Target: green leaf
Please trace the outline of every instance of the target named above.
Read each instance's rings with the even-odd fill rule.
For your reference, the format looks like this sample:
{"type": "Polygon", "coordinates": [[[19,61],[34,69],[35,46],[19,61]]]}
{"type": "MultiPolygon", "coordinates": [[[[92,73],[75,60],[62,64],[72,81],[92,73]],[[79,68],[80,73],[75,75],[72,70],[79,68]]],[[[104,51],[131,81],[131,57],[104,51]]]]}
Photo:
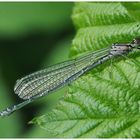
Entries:
{"type": "Polygon", "coordinates": [[[129,14],[130,14],[136,18],[138,20],[140,20],[139,12],[140,14],[140,10],[139,6],[140,8],[140,3],[136,2],[132,3],[122,3],[129,12],[129,14]]]}
{"type": "MultiPolygon", "coordinates": [[[[118,137],[121,138],[135,138],[140,137],[140,92],[140,59],[139,52],[134,52],[128,56],[129,58],[112,59],[113,63],[111,67],[110,62],[103,64],[80,78],[74,82],[69,86],[69,91],[61,101],[57,105],[57,106],[48,113],[40,117],[36,117],[31,121],[36,124],[52,135],[52,137],[84,137],[93,138],[91,137],[104,138],[118,137]],[[110,78],[110,67],[112,72],[112,76],[110,78]]],[[[109,46],[113,43],[118,42],[129,42],[135,37],[140,35],[140,23],[138,19],[132,14],[130,14],[128,9],[121,3],[77,3],[74,8],[72,17],[74,23],[78,30],[72,44],[71,51],[71,56],[75,57],[80,54],[90,51],[95,50],[109,46]]]]}
{"type": "Polygon", "coordinates": [[[73,21],[76,27],[79,28],[87,27],[91,26],[108,25],[116,24],[129,23],[135,21],[135,19],[129,15],[129,14],[125,7],[120,3],[77,3],[73,11],[73,16],[72,14],[73,21]]]}

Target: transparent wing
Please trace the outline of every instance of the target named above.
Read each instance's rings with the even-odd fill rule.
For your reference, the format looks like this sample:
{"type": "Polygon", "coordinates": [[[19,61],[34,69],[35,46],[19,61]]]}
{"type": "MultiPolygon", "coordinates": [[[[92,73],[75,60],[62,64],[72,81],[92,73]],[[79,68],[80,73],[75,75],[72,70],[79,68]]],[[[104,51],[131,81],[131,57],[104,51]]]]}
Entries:
{"type": "Polygon", "coordinates": [[[40,96],[43,96],[48,93],[57,89],[74,80],[80,76],[82,72],[83,69],[91,65],[96,61],[102,57],[108,54],[110,48],[106,48],[95,52],[89,53],[83,56],[76,59],[69,60],[52,66],[40,71],[34,73],[26,76],[17,81],[14,89],[15,93],[21,98],[27,100],[25,99],[29,99],[40,96]]]}

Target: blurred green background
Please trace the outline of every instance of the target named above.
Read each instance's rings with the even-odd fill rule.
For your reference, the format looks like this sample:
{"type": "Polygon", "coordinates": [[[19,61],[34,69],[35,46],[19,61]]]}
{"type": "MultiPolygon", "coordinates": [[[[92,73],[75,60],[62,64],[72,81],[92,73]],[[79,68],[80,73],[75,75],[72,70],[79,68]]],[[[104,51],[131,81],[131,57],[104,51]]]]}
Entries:
{"type": "MultiPolygon", "coordinates": [[[[48,66],[68,59],[71,42],[75,32],[72,23],[71,19],[71,15],[73,4],[69,2],[65,3],[61,2],[57,3],[44,2],[40,3],[39,2],[31,3],[19,2],[21,3],[2,3],[1,1],[0,6],[0,110],[4,109],[10,105],[12,105],[21,101],[13,92],[13,88],[16,80],[28,74],[46,67],[48,66]]],[[[67,87],[66,87],[58,91],[31,104],[16,112],[8,117],[0,118],[0,138],[11,138],[9,137],[15,138],[38,137],[38,138],[45,137],[50,137],[45,131],[35,126],[27,123],[33,118],[44,114],[57,103],[60,98],[67,92],[67,87]]]]}

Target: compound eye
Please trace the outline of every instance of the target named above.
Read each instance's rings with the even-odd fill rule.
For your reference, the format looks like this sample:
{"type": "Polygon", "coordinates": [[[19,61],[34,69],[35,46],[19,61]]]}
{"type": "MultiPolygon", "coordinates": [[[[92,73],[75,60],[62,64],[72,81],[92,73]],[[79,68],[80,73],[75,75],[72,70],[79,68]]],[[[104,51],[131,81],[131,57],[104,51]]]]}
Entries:
{"type": "Polygon", "coordinates": [[[136,44],[136,39],[133,39],[131,43],[132,44],[136,44]]]}
{"type": "Polygon", "coordinates": [[[133,39],[134,40],[130,43],[137,45],[140,45],[140,38],[137,38],[133,39]]]}

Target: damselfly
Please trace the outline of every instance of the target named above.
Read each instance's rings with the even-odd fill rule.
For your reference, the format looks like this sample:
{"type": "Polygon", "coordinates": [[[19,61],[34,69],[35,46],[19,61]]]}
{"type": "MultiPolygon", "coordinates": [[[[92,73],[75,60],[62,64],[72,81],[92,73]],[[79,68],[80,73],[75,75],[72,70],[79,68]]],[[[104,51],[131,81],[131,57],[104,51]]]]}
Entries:
{"type": "Polygon", "coordinates": [[[40,71],[31,74],[24,77],[19,80],[17,80],[14,90],[17,95],[22,99],[24,100],[24,101],[16,105],[9,107],[0,113],[0,116],[6,116],[28,104],[39,98],[49,94],[50,93],[60,88],[65,86],[66,84],[70,83],[88,71],[109,60],[115,57],[120,57],[118,56],[126,55],[131,52],[135,49],[140,49],[140,38],[134,38],[132,42],[125,44],[114,44],[107,48],[99,50],[99,51],[92,52],[80,57],[57,64],[40,71]]]}

